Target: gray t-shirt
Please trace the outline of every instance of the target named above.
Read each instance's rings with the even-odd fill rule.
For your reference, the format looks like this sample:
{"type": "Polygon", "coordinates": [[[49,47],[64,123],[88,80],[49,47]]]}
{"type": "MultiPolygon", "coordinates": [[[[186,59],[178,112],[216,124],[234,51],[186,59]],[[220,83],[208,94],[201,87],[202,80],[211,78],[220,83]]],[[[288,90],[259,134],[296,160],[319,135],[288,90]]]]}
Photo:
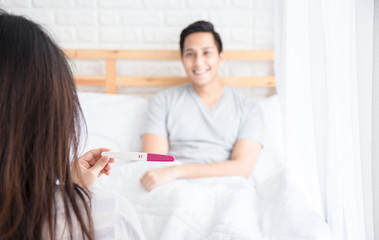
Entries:
{"type": "Polygon", "coordinates": [[[210,109],[205,106],[191,84],[186,84],[170,88],[155,95],[150,104],[144,133],[160,135],[169,139],[169,154],[174,156],[179,160],[188,163],[203,163],[223,161],[230,159],[233,148],[237,140],[244,139],[252,139],[258,141],[263,145],[263,114],[261,108],[250,99],[236,92],[228,87],[224,87],[224,93],[218,104],[210,109]]]}

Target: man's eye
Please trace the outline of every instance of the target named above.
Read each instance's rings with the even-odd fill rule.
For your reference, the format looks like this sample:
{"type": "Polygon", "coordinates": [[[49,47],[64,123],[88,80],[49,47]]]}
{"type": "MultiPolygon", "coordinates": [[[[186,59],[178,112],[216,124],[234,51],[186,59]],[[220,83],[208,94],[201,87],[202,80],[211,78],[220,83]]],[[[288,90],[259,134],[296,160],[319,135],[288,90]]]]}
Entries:
{"type": "Polygon", "coordinates": [[[185,56],[193,56],[193,53],[186,53],[185,56]]]}

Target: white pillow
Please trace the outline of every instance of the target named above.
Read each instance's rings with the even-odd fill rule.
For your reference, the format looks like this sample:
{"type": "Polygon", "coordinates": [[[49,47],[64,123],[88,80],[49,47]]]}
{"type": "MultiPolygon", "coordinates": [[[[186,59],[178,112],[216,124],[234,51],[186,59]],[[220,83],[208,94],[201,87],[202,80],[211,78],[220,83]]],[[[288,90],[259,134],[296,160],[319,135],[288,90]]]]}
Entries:
{"type": "Polygon", "coordinates": [[[141,133],[143,129],[148,105],[148,101],[144,98],[118,94],[120,95],[96,93],[80,92],[78,94],[80,103],[86,120],[88,131],[88,136],[86,144],[82,144],[86,150],[102,147],[110,148],[113,151],[140,151],[141,145],[141,133]]]}
{"type": "Polygon", "coordinates": [[[279,99],[277,95],[273,95],[273,96],[266,98],[259,102],[259,104],[263,112],[264,118],[264,147],[261,152],[260,156],[258,160],[251,176],[258,185],[273,175],[279,173],[283,169],[284,163],[283,130],[282,124],[281,109],[279,99]]]}

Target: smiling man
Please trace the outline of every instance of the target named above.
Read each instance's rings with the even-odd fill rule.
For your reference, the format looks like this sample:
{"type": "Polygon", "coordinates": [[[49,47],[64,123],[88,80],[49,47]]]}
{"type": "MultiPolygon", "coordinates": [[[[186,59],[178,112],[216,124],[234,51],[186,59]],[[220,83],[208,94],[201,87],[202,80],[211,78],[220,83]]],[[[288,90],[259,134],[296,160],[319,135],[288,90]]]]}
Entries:
{"type": "Polygon", "coordinates": [[[261,109],[251,100],[228,87],[222,85],[218,76],[219,66],[224,62],[224,57],[221,38],[210,22],[199,21],[190,25],[182,31],[180,38],[181,59],[187,75],[191,83],[174,87],[157,94],[151,102],[148,114],[147,124],[143,137],[143,144],[142,151],[152,153],[175,155],[177,159],[185,164],[162,168],[152,169],[146,172],[140,180],[143,187],[149,191],[156,187],[170,182],[180,178],[192,178],[226,176],[240,176],[248,178],[254,167],[263,145],[263,118],[261,109]]]}

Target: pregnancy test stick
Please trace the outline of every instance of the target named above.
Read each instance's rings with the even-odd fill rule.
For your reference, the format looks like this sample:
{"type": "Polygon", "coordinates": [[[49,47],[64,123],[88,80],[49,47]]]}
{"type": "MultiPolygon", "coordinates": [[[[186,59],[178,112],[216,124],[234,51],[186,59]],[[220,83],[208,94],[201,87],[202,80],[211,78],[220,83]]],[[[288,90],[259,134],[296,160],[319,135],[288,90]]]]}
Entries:
{"type": "Polygon", "coordinates": [[[137,152],[102,152],[101,155],[104,156],[104,155],[117,159],[123,159],[135,161],[138,160],[146,161],[163,162],[171,162],[175,160],[174,156],[158,154],[147,153],[137,152]]]}

